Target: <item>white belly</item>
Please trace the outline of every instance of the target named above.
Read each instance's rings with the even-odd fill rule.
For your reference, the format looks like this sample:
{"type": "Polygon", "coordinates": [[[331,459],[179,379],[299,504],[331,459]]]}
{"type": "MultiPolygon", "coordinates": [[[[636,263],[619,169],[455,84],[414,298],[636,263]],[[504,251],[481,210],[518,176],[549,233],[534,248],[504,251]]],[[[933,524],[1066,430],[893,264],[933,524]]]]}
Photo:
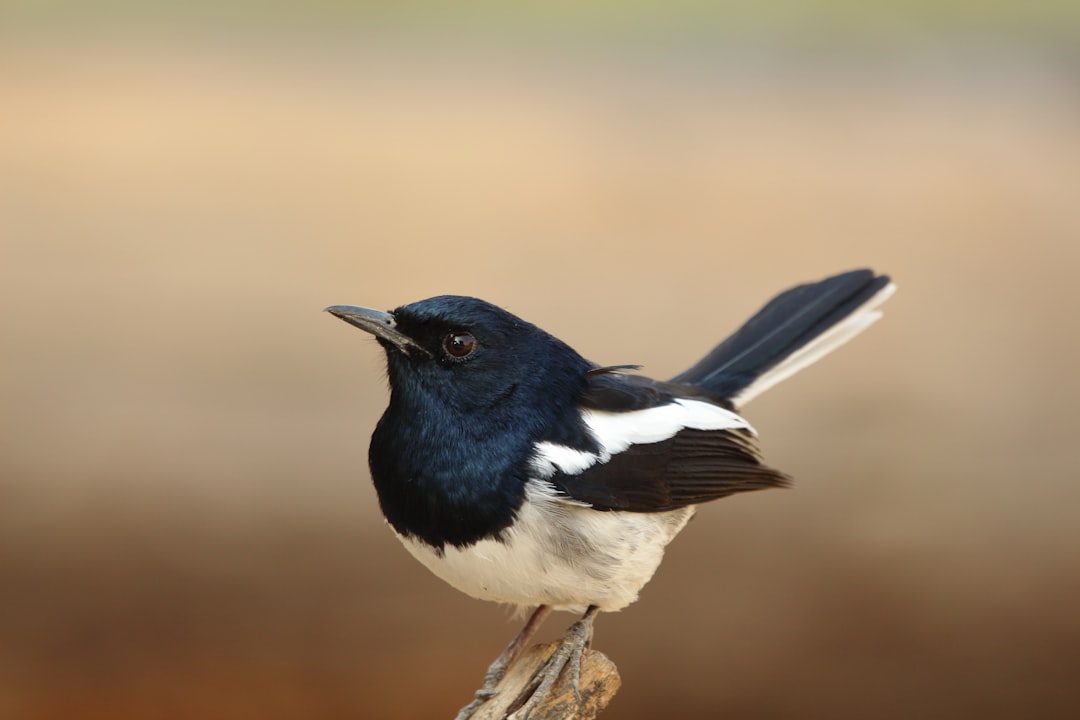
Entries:
{"type": "Polygon", "coordinates": [[[596,605],[603,611],[619,610],[636,600],[639,592],[657,570],[665,547],[685,525],[695,510],[692,506],[662,513],[637,513],[595,510],[531,491],[513,526],[504,532],[503,541],[484,540],[463,549],[446,546],[441,554],[416,539],[399,536],[408,551],[437,576],[464,593],[480,599],[522,606],[545,604],[561,610],[582,611],[589,605],[596,605]]]}

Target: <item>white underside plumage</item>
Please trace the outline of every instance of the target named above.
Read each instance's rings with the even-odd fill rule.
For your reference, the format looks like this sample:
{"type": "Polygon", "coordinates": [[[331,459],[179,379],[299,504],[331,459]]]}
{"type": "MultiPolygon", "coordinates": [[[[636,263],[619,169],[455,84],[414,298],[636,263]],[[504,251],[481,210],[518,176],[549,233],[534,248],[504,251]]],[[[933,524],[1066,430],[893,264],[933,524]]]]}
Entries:
{"type": "Polygon", "coordinates": [[[664,548],[693,516],[693,506],[662,513],[600,512],[553,495],[548,484],[533,480],[527,490],[527,499],[501,540],[486,539],[464,548],[446,546],[441,554],[432,547],[413,538],[398,537],[413,556],[451,586],[475,598],[520,606],[551,605],[554,609],[583,612],[588,605],[595,605],[605,612],[619,610],[636,600],[640,589],[650,580],[662,558],[664,548]]]}

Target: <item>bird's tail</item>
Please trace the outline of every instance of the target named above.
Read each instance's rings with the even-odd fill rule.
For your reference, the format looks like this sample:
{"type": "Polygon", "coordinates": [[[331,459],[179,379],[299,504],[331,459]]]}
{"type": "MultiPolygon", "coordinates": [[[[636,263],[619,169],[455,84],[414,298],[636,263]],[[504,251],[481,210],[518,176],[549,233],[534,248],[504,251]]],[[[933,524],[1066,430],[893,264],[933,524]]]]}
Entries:
{"type": "Polygon", "coordinates": [[[796,286],[775,297],[731,335],[693,366],[671,380],[700,386],[714,395],[728,399],[738,407],[767,389],[820,359],[874,323],[882,313],[876,308],[896,290],[889,277],[865,269],[844,273],[813,283],[796,286]]]}

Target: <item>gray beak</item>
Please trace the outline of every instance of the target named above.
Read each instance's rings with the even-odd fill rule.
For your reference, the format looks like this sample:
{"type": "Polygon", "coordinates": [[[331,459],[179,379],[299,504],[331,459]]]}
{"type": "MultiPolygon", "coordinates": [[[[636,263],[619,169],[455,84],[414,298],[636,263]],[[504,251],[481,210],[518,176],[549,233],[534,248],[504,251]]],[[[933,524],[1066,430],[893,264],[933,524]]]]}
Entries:
{"type": "Polygon", "coordinates": [[[325,311],[346,322],[392,344],[405,354],[410,355],[414,350],[430,357],[432,354],[418,344],[414,340],[397,329],[397,324],[393,314],[368,308],[348,305],[335,305],[325,308],[325,311]]]}

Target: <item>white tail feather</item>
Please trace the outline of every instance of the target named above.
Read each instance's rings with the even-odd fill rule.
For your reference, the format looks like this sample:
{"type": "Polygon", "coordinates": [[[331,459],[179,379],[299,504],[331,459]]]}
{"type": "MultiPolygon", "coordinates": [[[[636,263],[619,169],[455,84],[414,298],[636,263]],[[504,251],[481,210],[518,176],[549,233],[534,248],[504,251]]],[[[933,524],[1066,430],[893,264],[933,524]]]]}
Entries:
{"type": "Polygon", "coordinates": [[[861,306],[831,328],[789,356],[777,365],[759,377],[752,383],[731,399],[736,407],[741,407],[759,394],[816,362],[853,338],[881,318],[883,313],[876,309],[895,292],[896,288],[891,282],[870,298],[861,306]]]}

